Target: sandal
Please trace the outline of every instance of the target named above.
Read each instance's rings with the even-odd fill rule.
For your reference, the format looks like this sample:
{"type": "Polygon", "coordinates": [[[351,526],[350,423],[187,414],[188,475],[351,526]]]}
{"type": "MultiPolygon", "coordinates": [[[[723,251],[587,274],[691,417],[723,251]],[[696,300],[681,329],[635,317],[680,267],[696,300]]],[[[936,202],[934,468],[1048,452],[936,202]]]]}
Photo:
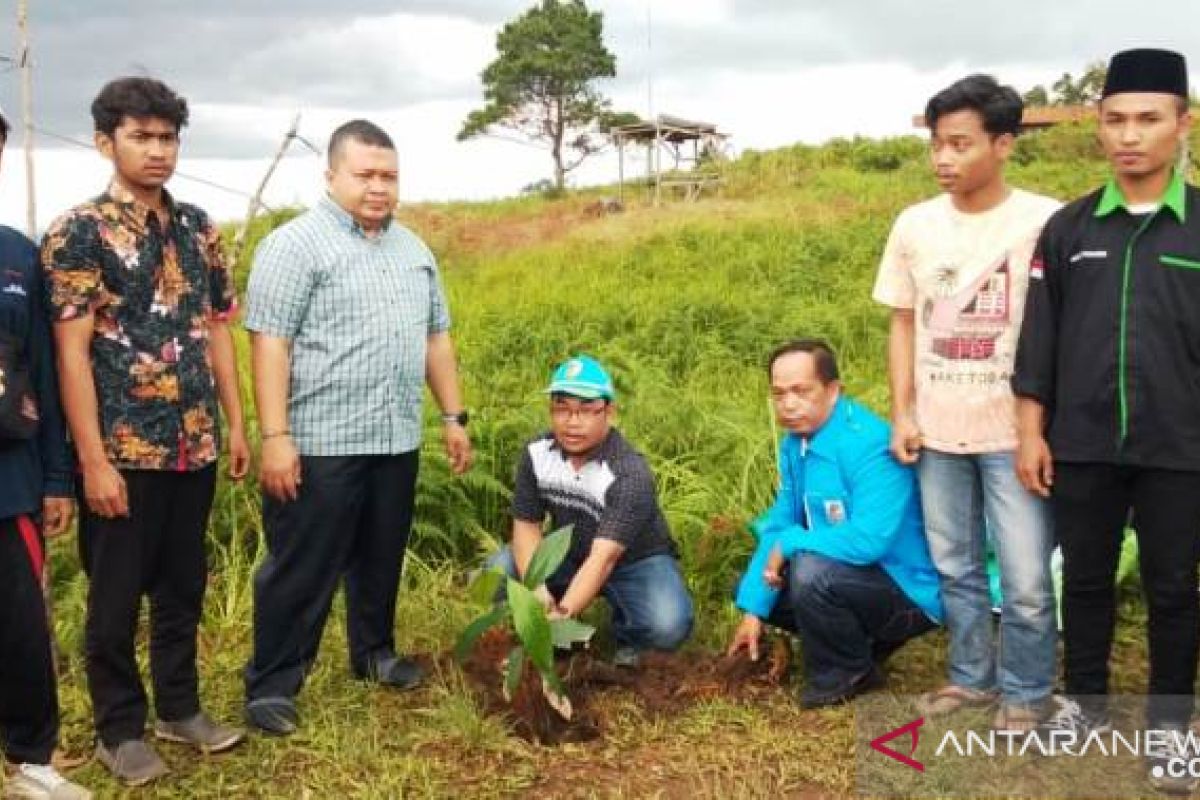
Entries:
{"type": "Polygon", "coordinates": [[[949,684],[936,690],[921,695],[917,702],[917,708],[923,716],[932,717],[948,715],[965,708],[975,708],[989,706],[996,702],[997,696],[995,692],[974,689],[953,684],[949,684]]]}
{"type": "Polygon", "coordinates": [[[992,729],[998,732],[1024,734],[1035,731],[1046,715],[1040,706],[1002,703],[993,720],[992,729]]]}

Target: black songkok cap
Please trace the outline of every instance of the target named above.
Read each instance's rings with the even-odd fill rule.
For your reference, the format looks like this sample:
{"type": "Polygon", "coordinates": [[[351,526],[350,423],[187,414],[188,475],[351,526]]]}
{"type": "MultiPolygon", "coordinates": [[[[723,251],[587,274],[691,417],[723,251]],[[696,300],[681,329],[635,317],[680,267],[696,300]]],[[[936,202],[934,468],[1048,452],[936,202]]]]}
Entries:
{"type": "Polygon", "coordinates": [[[1186,98],[1188,94],[1188,80],[1185,59],[1180,53],[1159,49],[1132,49],[1115,54],[1110,61],[1101,98],[1120,93],[1135,92],[1166,93],[1186,98]]]}

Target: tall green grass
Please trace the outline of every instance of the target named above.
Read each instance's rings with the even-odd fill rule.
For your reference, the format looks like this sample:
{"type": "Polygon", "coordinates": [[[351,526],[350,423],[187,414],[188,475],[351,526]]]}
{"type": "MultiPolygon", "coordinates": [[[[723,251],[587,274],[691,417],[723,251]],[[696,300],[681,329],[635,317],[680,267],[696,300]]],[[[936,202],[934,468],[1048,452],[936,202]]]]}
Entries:
{"type": "MultiPolygon", "coordinates": [[[[654,209],[635,200],[626,214],[582,223],[577,216],[547,241],[489,251],[469,248],[470,237],[449,235],[469,225],[502,226],[581,205],[578,196],[555,202],[533,197],[491,203],[430,206],[414,218],[417,232],[445,245],[441,257],[477,453],[476,468],[465,478],[453,478],[439,447],[438,426],[430,410],[412,547],[418,559],[466,568],[505,539],[511,474],[522,443],[546,426],[542,388],[554,364],[573,353],[592,353],[612,368],[618,388],[618,425],[648,456],[658,477],[661,499],[684,556],[692,588],[710,607],[722,606],[750,542],[742,526],[772,495],[775,437],[766,400],[763,357],[780,340],[802,335],[826,337],[838,351],[848,391],[882,412],[886,409],[885,354],[887,314],[868,298],[879,254],[892,220],[902,207],[937,191],[928,174],[925,144],[914,136],[890,140],[839,140],[822,147],[801,145],[747,155],[725,166],[728,190],[717,200],[654,209]]],[[[221,481],[211,527],[216,622],[231,622],[247,612],[250,567],[261,554],[258,494],[251,478],[244,486],[221,481]]],[[[1106,172],[1086,123],[1021,138],[1010,174],[1012,183],[1066,199],[1101,182],[1106,172]]],[[[72,559],[61,555],[56,566],[63,608],[59,623],[67,640],[79,641],[77,617],[84,584],[72,559]]],[[[244,288],[254,246],[267,232],[298,213],[290,209],[256,219],[237,268],[238,286],[244,288]]],[[[247,338],[238,334],[242,378],[251,431],[255,432],[247,338]]]]}

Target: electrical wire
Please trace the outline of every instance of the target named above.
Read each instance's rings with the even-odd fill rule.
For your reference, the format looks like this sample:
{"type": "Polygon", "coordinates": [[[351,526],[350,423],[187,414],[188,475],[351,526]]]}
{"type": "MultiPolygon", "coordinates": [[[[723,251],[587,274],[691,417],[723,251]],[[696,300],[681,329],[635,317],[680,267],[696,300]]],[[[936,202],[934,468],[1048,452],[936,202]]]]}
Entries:
{"type": "MultiPolygon", "coordinates": [[[[177,177],[248,199],[253,197],[252,193],[239,189],[221,184],[212,180],[176,170],[173,174],[177,177]]],[[[37,133],[52,139],[77,146],[86,149],[95,150],[94,144],[80,139],[55,132],[35,124],[34,129],[37,133]]],[[[304,142],[309,149],[319,153],[310,143],[297,136],[295,138],[304,142]]],[[[266,204],[259,202],[262,206],[269,209],[266,204]]]]}

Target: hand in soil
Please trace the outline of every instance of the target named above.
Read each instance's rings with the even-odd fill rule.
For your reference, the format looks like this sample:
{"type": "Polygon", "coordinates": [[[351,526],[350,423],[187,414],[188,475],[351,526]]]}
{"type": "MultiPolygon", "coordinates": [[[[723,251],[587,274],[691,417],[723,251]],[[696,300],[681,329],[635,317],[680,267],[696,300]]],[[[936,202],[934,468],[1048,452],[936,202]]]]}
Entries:
{"type": "Polygon", "coordinates": [[[763,622],[757,617],[750,614],[745,614],[740,622],[726,653],[729,658],[744,650],[752,661],[758,661],[759,648],[763,630],[763,622]]]}

